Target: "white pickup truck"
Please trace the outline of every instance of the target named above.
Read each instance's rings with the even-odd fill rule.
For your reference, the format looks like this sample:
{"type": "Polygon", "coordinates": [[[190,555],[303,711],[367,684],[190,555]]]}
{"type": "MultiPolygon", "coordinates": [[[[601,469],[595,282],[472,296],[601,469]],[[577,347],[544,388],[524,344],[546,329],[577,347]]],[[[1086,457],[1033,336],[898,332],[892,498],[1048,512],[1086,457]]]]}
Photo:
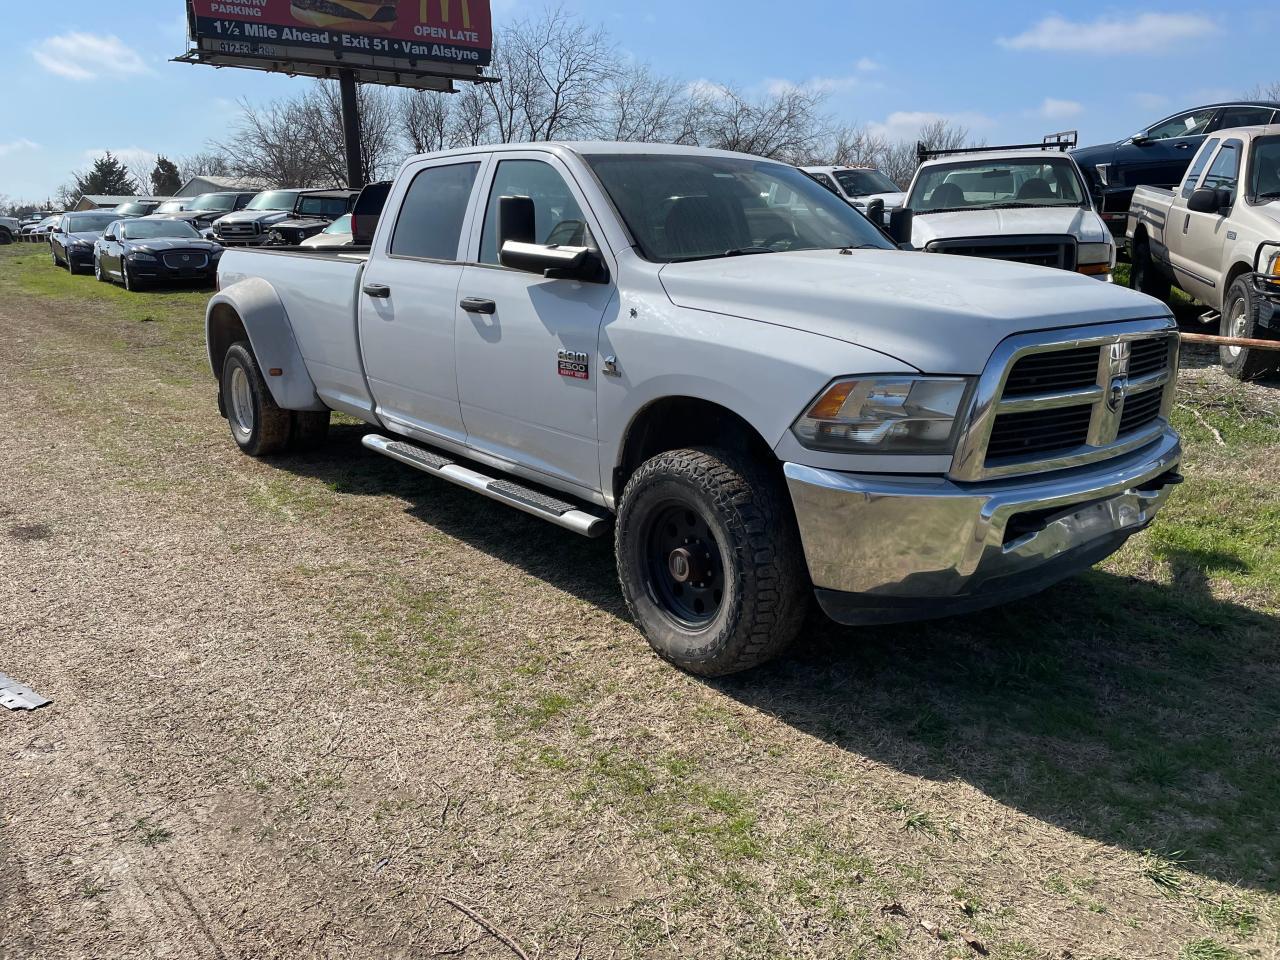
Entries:
{"type": "MultiPolygon", "coordinates": [[[[1172,283],[1210,308],[1209,321],[1216,313],[1222,337],[1280,340],[1280,125],[1219,130],[1208,137],[1194,157],[1178,191],[1140,185],[1133,194],[1126,229],[1133,248],[1130,286],[1167,301],[1172,283]]],[[[1219,352],[1224,369],[1239,379],[1253,379],[1280,368],[1280,351],[1224,345],[1219,352]]]]}
{"type": "Polygon", "coordinates": [[[776,655],[797,635],[811,596],[840,623],[883,623],[974,610],[1030,594],[1095,563],[1147,525],[1179,481],[1180,442],[1168,424],[1179,346],[1169,309],[1149,297],[1060,271],[992,261],[904,252],[859,213],[793,167],[748,156],[695,148],[609,144],[536,144],[476,148],[411,158],[399,171],[368,251],[227,250],[206,316],[209,357],[233,438],[250,456],[275,453],[323,438],[333,409],[373,425],[363,445],[429,474],[586,536],[614,531],[619,578],[631,612],[659,655],[690,671],[713,676],[747,668],[776,655]]]}

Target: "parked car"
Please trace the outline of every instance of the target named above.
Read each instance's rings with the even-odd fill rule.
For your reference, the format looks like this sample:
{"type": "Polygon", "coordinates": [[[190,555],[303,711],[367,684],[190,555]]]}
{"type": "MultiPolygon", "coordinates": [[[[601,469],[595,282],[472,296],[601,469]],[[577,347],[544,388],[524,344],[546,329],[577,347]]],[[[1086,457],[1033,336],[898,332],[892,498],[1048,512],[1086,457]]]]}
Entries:
{"type": "Polygon", "coordinates": [[[741,154],[670,145],[545,143],[474,148],[412,158],[400,170],[366,258],[325,251],[227,250],[206,316],[209,358],[233,439],[247,455],[262,456],[317,442],[337,409],[375,426],[363,445],[417,469],[585,536],[614,535],[621,587],[635,620],[661,657],[704,676],[740,671],[777,655],[798,633],[811,595],[836,621],[867,624],[979,609],[1035,592],[1098,561],[1148,524],[1179,481],[1180,442],[1169,424],[1179,339],[1170,311],[1146,296],[1074,275],[996,261],[901,252],[874,224],[792,166],[741,154]]]}
{"type": "Polygon", "coordinates": [[[1116,245],[1106,225],[1093,207],[1088,184],[1074,160],[1058,149],[969,149],[944,153],[923,152],[926,158],[917,171],[908,190],[906,207],[913,212],[912,243],[916,248],[930,252],[985,257],[1060,268],[1110,281],[1116,258],[1116,245]]]}
{"type": "Polygon", "coordinates": [[[21,229],[21,238],[34,242],[38,242],[47,239],[52,228],[56,226],[62,214],[48,216],[37,221],[28,223],[21,229]]]}
{"type": "Polygon", "coordinates": [[[841,166],[808,166],[800,168],[822,185],[864,212],[872,201],[879,200],[884,204],[886,215],[904,205],[906,195],[892,180],[879,170],[873,167],[841,166]]]}
{"type": "Polygon", "coordinates": [[[109,226],[121,218],[115,211],[88,211],[63,214],[59,223],[50,230],[49,240],[53,265],[64,266],[73,274],[93,271],[95,243],[109,226]]]}
{"type": "Polygon", "coordinates": [[[253,191],[228,191],[202,194],[191,199],[186,209],[176,212],[161,214],[170,218],[185,221],[201,232],[212,227],[213,222],[221,217],[246,207],[259,192],[253,191]]]}
{"type": "MultiPolygon", "coordinates": [[[[1222,130],[1210,135],[1195,156],[1178,191],[1145,186],[1135,189],[1126,229],[1132,246],[1131,286],[1167,301],[1172,283],[1210,308],[1210,319],[1216,313],[1221,336],[1280,341],[1280,125],[1222,130]]],[[[1280,369],[1280,351],[1225,345],[1219,349],[1223,368],[1238,379],[1252,379],[1280,369]]]]}
{"type": "MultiPolygon", "coordinates": [[[[271,225],[265,243],[271,245],[299,245],[305,240],[318,234],[333,222],[333,218],[326,214],[316,215],[303,215],[277,222],[271,225]]],[[[346,190],[347,211],[351,210],[360,193],[346,190]]],[[[306,199],[310,203],[314,203],[317,198],[313,196],[306,199]]],[[[336,205],[328,211],[336,208],[336,205]]]]}
{"type": "Polygon", "coordinates": [[[195,198],[172,198],[162,202],[150,212],[150,216],[170,216],[175,214],[179,214],[191,208],[195,198]]]}
{"type": "Polygon", "coordinates": [[[1114,235],[1123,238],[1131,199],[1136,186],[1147,185],[1171,189],[1181,183],[1191,160],[1209,134],[1222,129],[1271,123],[1280,106],[1280,101],[1238,101],[1202,106],[1167,117],[1119,142],[1077,149],[1072,154],[1091,181],[1091,185],[1099,200],[1099,210],[1114,235]]]}
{"type": "Polygon", "coordinates": [[[188,223],[168,219],[140,218],[113,222],[97,242],[94,260],[94,273],[101,282],[118,280],[131,292],[161,281],[198,281],[209,283],[213,281],[222,252],[221,245],[203,239],[188,223]]]}
{"type": "Polygon", "coordinates": [[[216,220],[212,226],[217,241],[226,245],[259,245],[267,242],[272,228],[287,221],[306,219],[326,224],[350,211],[352,197],[358,196],[358,191],[346,190],[286,189],[267,191],[259,194],[241,211],[229,214],[216,220]]]}
{"type": "Polygon", "coordinates": [[[15,241],[20,232],[21,226],[21,222],[18,218],[6,217],[0,216],[0,245],[6,245],[15,241]]]}
{"type": "Polygon", "coordinates": [[[353,242],[352,223],[352,214],[346,214],[316,234],[301,241],[300,246],[306,248],[320,248],[350,246],[353,242]]]}
{"type": "Polygon", "coordinates": [[[151,200],[132,200],[121,203],[114,208],[114,213],[121,217],[142,217],[153,213],[165,201],[151,200]]]}

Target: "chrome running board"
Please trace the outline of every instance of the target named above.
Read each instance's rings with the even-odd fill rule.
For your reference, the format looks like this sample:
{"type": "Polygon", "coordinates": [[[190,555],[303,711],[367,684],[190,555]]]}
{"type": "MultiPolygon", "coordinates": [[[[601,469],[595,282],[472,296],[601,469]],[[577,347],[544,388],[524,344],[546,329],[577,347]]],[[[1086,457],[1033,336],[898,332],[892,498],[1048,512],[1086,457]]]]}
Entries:
{"type": "Polygon", "coordinates": [[[600,537],[606,533],[611,523],[611,519],[587,511],[573,504],[509,478],[494,478],[458,464],[442,454],[406,441],[368,433],[362,440],[365,447],[433,476],[438,477],[571,531],[590,538],[600,537]]]}

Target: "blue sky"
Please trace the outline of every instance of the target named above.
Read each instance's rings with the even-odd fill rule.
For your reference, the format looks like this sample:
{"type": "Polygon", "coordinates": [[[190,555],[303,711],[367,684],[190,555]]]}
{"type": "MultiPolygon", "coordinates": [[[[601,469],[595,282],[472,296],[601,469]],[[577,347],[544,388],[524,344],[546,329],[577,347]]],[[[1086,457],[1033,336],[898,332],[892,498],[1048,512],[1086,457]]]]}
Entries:
{"type": "MultiPolygon", "coordinates": [[[[606,26],[624,52],[686,80],[733,84],[758,93],[786,84],[811,84],[827,92],[829,111],[842,121],[867,124],[894,136],[910,137],[922,122],[938,115],[956,119],[993,144],[1038,137],[1047,132],[1078,127],[1083,144],[1119,139],[1175,110],[1241,94],[1255,85],[1280,79],[1274,59],[1275,5],[1242,3],[1170,3],[1133,7],[1078,1],[1057,7],[997,0],[977,4],[810,0],[806,3],[752,0],[565,0],[564,6],[606,26]]],[[[306,81],[166,62],[185,48],[184,0],[69,1],[39,4],[4,0],[0,14],[0,62],[5,63],[0,124],[0,193],[12,198],[43,199],[104,148],[135,160],[158,152],[177,157],[199,150],[210,137],[223,137],[241,96],[257,101],[288,94],[306,81]]],[[[543,6],[533,0],[494,0],[496,23],[543,6]]]]}

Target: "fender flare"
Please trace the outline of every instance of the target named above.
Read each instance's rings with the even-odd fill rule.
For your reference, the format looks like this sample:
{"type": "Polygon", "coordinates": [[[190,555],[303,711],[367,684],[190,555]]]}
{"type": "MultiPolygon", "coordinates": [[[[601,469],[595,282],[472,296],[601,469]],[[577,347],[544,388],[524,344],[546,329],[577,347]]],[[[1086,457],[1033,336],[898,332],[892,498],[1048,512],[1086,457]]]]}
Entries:
{"type": "Polygon", "coordinates": [[[236,325],[242,328],[247,336],[273,398],[280,408],[301,411],[320,411],[328,409],[319,396],[297,343],[287,312],[273,287],[261,278],[251,277],[239,281],[215,294],[206,308],[206,335],[211,371],[220,380],[223,356],[235,338],[236,325]],[[272,369],[282,371],[276,375],[271,374],[272,369]]]}

